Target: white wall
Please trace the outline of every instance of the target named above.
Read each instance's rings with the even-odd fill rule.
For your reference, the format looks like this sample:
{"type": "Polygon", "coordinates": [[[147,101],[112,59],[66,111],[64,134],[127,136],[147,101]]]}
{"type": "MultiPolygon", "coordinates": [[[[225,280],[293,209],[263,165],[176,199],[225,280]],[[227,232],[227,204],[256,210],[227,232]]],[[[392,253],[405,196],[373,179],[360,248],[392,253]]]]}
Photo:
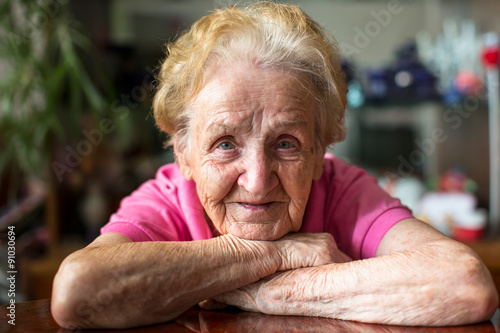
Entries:
{"type": "MultiPolygon", "coordinates": [[[[355,1],[351,0],[305,0],[301,1],[287,1],[298,3],[305,12],[331,32],[351,57],[359,66],[374,66],[387,63],[392,59],[395,49],[414,37],[417,32],[426,29],[431,31],[434,36],[441,28],[442,6],[440,0],[422,0],[408,1],[386,0],[355,1]],[[373,13],[390,13],[390,17],[384,16],[385,22],[379,23],[373,14],[373,13]]],[[[212,9],[233,1],[211,0],[195,0],[175,1],[153,0],[142,1],[130,0],[113,0],[111,7],[112,18],[111,27],[111,34],[115,42],[121,43],[134,42],[140,39],[144,42],[144,31],[139,38],[134,27],[133,18],[138,16],[151,18],[160,22],[175,18],[188,25],[207,13],[212,9]]],[[[158,31],[158,25],[151,24],[146,35],[150,37],[153,42],[163,37],[162,31],[158,31]]],[[[447,13],[453,13],[456,5],[449,2],[447,13]]]]}
{"type": "Polygon", "coordinates": [[[425,28],[426,24],[425,10],[427,1],[402,2],[392,1],[303,1],[299,4],[310,16],[316,20],[328,30],[333,33],[339,43],[344,54],[361,66],[373,66],[388,63],[393,57],[394,52],[399,46],[412,39],[417,32],[425,28]]]}

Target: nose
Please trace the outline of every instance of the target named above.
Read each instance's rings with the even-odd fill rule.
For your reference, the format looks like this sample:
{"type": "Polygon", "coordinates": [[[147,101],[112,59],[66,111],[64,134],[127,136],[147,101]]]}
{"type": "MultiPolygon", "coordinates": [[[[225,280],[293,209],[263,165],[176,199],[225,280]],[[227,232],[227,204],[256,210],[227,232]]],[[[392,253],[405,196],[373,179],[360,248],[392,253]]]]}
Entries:
{"type": "Polygon", "coordinates": [[[266,153],[265,149],[255,149],[251,152],[247,152],[244,162],[244,168],[238,179],[238,185],[246,189],[250,193],[255,196],[262,197],[268,194],[275,187],[279,184],[279,179],[276,172],[277,170],[277,164],[272,157],[266,153]]]}

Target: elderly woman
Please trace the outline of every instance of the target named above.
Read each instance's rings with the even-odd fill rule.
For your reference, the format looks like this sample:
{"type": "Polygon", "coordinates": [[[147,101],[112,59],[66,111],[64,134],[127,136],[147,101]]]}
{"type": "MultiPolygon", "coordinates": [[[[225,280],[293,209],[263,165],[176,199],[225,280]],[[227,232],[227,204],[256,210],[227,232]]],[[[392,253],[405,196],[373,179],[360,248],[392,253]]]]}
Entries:
{"type": "Polygon", "coordinates": [[[190,30],[169,47],[169,54],[162,66],[154,102],[155,118],[159,127],[170,135],[177,163],[162,167],[154,180],[148,181],[125,200],[95,242],[65,259],[55,279],[52,303],[52,315],[62,327],[88,327],[123,328],[169,321],[197,303],[208,310],[232,304],[246,310],[281,315],[319,316],[376,323],[411,325],[456,325],[486,320],[495,310],[499,301],[491,277],[477,256],[468,248],[414,219],[408,209],[382,191],[371,176],[324,152],[328,146],[343,139],[346,89],[336,47],[317,24],[295,6],[260,2],[247,8],[234,7],[214,11],[194,24],[190,30]]]}

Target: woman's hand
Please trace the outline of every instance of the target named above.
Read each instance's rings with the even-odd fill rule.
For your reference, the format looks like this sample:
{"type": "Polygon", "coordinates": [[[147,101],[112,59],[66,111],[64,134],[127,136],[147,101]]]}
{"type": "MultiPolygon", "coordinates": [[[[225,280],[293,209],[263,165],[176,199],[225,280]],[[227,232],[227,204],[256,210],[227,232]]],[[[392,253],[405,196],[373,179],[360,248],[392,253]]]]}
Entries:
{"type": "Polygon", "coordinates": [[[247,255],[242,259],[246,261],[254,258],[259,259],[263,266],[257,271],[264,272],[261,278],[268,276],[276,272],[309,267],[315,267],[331,263],[339,263],[353,260],[338,249],[332,235],[327,233],[290,233],[279,239],[274,241],[262,241],[248,240],[227,234],[217,238],[223,245],[219,248],[225,248],[228,254],[231,253],[235,256],[244,253],[247,255]]]}
{"type": "MultiPolygon", "coordinates": [[[[278,313],[280,309],[274,309],[274,307],[282,307],[281,302],[275,302],[274,293],[283,293],[284,281],[290,281],[288,278],[292,271],[299,268],[309,268],[321,266],[333,263],[343,263],[353,260],[338,249],[332,235],[327,233],[291,233],[276,241],[270,242],[276,248],[276,252],[279,257],[280,265],[277,271],[284,271],[269,276],[256,282],[234,290],[228,291],[204,301],[199,304],[202,308],[209,309],[217,309],[232,305],[250,311],[268,313],[278,313]]],[[[288,292],[293,293],[302,293],[290,284],[288,292]]],[[[312,276],[314,269],[300,272],[306,276],[312,276]]],[[[294,275],[300,271],[294,271],[294,275]]],[[[281,301],[282,295],[279,296],[281,301]]]]}
{"type": "Polygon", "coordinates": [[[199,306],[204,309],[209,310],[221,309],[230,306],[235,306],[243,310],[268,314],[286,314],[284,307],[283,299],[293,294],[297,295],[305,293],[304,286],[299,284],[295,286],[289,283],[291,274],[295,276],[296,270],[277,273],[253,283],[234,290],[229,291],[215,296],[200,303],[199,306]]]}
{"type": "Polygon", "coordinates": [[[272,243],[276,248],[281,261],[278,271],[283,271],[291,269],[320,266],[331,263],[341,263],[353,260],[338,249],[332,235],[328,233],[290,233],[272,243]]]}

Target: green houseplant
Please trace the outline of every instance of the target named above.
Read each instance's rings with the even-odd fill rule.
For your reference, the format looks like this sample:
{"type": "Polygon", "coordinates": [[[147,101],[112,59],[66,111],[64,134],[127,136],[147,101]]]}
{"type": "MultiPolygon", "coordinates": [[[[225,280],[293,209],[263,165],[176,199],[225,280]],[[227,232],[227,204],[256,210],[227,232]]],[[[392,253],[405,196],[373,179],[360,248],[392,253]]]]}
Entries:
{"type": "Polygon", "coordinates": [[[84,114],[89,111],[98,112],[104,110],[105,100],[87,73],[80,55],[91,47],[89,40],[76,28],[79,24],[72,20],[66,7],[67,0],[49,0],[43,1],[21,0],[8,0],[0,4],[0,175],[8,172],[10,198],[15,198],[22,177],[35,177],[43,180],[46,185],[45,208],[45,218],[50,237],[50,248],[54,249],[58,239],[58,224],[56,182],[51,164],[54,159],[54,147],[66,141],[71,134],[79,132],[84,114]]]}

